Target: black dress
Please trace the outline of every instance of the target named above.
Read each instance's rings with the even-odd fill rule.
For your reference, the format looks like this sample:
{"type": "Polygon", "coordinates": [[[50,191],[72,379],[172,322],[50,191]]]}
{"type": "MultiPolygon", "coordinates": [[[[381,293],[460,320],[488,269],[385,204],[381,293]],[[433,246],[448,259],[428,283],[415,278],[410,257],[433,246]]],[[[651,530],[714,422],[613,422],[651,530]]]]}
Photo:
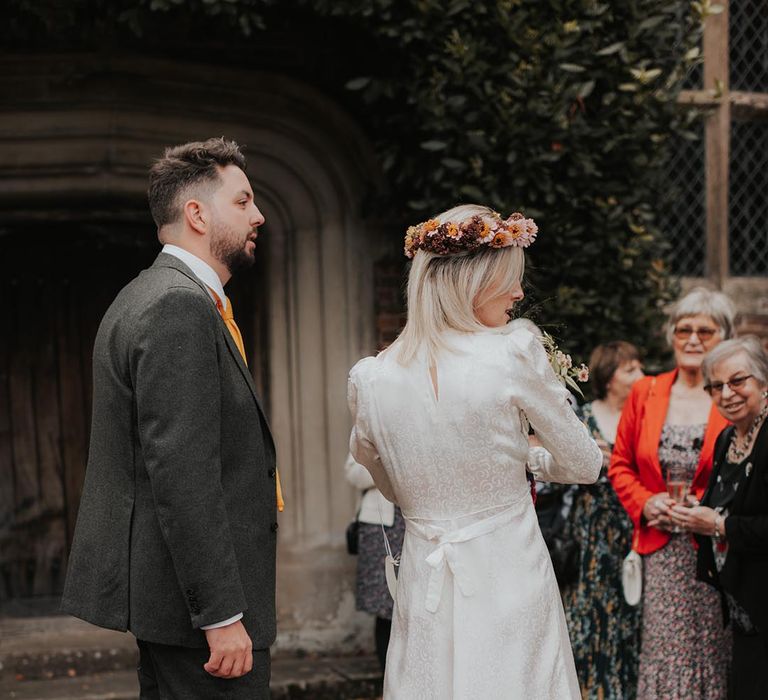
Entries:
{"type": "Polygon", "coordinates": [[[765,422],[758,434],[752,452],[739,462],[728,462],[727,453],[734,427],[726,428],[716,442],[712,476],[701,504],[719,510],[725,517],[725,541],[717,545],[712,538],[698,535],[699,547],[697,569],[699,577],[718,588],[722,593],[733,634],[733,650],[729,697],[734,700],[764,699],[768,685],[768,604],[766,596],[766,582],[768,578],[768,429],[765,422]]]}

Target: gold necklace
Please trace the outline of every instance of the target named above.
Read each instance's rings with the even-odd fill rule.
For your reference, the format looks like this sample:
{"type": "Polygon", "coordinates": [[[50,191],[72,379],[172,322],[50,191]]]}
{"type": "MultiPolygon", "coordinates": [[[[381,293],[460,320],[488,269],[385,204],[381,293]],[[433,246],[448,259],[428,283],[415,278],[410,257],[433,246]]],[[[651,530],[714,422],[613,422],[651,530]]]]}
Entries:
{"type": "Polygon", "coordinates": [[[757,430],[768,413],[768,403],[765,403],[742,440],[739,441],[735,428],[730,443],[727,456],[729,461],[733,463],[740,462],[747,454],[747,450],[757,430]]]}

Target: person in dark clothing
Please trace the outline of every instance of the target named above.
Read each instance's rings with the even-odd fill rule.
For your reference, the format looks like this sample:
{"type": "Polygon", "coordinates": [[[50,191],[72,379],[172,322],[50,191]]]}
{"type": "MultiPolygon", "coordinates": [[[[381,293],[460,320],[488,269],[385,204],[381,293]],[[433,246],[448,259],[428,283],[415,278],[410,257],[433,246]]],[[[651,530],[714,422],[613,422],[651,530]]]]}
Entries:
{"type": "Polygon", "coordinates": [[[768,576],[768,429],[765,424],[768,413],[768,356],[758,338],[748,336],[720,343],[704,361],[703,370],[705,385],[721,415],[733,424],[723,430],[716,442],[711,480],[700,504],[689,508],[680,505],[673,507],[673,517],[680,526],[696,535],[699,545],[697,563],[697,576],[722,591],[733,636],[733,651],[729,695],[732,700],[764,699],[768,682],[768,600],[765,587],[768,576]]]}

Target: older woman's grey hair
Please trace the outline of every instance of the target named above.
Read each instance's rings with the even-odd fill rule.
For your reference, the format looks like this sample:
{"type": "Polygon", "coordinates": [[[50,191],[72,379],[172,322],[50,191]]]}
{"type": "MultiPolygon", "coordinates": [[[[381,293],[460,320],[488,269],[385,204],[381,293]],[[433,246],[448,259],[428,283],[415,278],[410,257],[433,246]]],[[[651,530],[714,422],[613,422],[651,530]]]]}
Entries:
{"type": "Polygon", "coordinates": [[[722,292],[712,290],[702,287],[696,287],[689,292],[676,302],[669,311],[666,327],[666,336],[668,343],[672,345],[673,335],[676,324],[682,319],[702,315],[709,316],[719,328],[723,340],[731,338],[734,333],[735,308],[730,298],[722,292]]]}
{"type": "Polygon", "coordinates": [[[748,335],[722,342],[706,355],[702,364],[702,371],[705,383],[709,383],[714,368],[721,363],[740,353],[744,353],[746,361],[745,370],[754,377],[762,385],[768,384],[768,356],[759,338],[753,335],[748,335]]]}

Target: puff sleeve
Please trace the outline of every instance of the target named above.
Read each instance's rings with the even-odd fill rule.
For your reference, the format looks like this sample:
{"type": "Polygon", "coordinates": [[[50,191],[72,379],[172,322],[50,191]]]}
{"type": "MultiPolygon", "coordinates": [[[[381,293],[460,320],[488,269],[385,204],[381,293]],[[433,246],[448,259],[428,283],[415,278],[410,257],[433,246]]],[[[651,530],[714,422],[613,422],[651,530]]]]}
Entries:
{"type": "Polygon", "coordinates": [[[545,449],[532,448],[529,453],[529,468],[537,479],[561,483],[594,483],[599,476],[602,464],[602,453],[585,426],[579,419],[568,401],[569,394],[557,378],[551,367],[545,351],[539,340],[526,330],[520,329],[510,334],[509,342],[513,389],[513,401],[524,413],[545,449]]]}
{"type": "Polygon", "coordinates": [[[353,425],[350,437],[349,450],[354,460],[368,469],[377,488],[388,501],[396,502],[391,482],[383,466],[377,449],[371,434],[369,422],[370,415],[368,405],[369,398],[365,392],[367,381],[366,372],[372,370],[371,363],[375,362],[375,358],[369,357],[358,362],[349,373],[348,384],[348,404],[353,420],[353,425]]]}

